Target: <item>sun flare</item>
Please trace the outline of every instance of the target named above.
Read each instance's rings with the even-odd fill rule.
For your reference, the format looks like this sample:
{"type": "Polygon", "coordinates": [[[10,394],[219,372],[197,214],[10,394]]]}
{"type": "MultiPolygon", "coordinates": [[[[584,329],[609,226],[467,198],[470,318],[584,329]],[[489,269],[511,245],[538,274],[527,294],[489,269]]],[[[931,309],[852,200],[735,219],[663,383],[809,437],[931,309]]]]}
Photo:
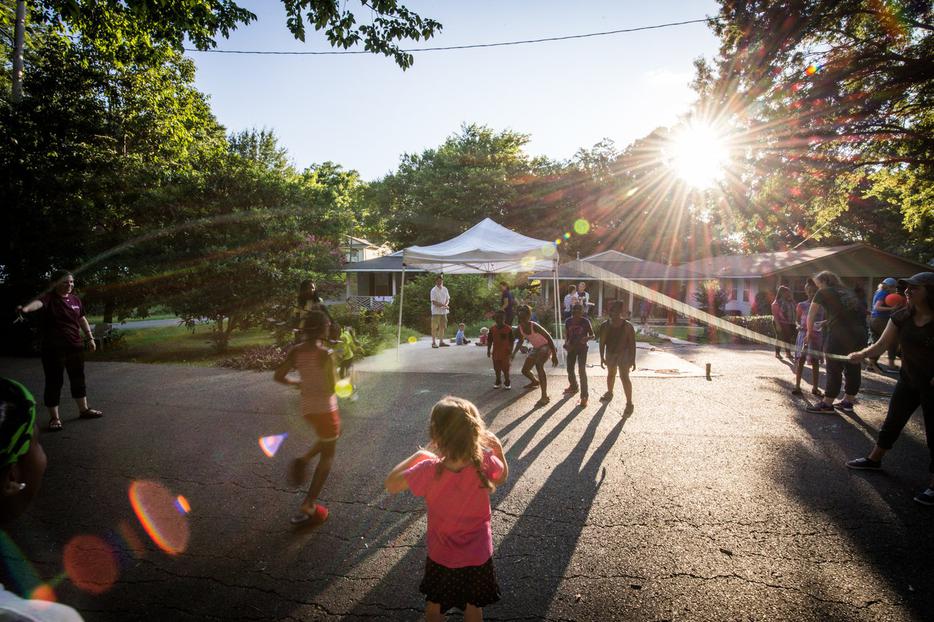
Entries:
{"type": "Polygon", "coordinates": [[[723,179],[729,158],[725,137],[710,125],[689,125],[675,135],[672,140],[670,165],[679,178],[689,185],[700,189],[712,187],[723,179]]]}

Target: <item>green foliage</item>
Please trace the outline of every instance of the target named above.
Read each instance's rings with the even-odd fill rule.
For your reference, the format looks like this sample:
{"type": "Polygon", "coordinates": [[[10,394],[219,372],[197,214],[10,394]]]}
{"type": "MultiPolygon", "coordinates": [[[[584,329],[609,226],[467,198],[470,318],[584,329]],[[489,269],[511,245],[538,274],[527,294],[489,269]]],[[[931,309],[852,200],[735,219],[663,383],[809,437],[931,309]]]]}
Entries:
{"type": "Polygon", "coordinates": [[[771,315],[757,315],[753,316],[729,316],[723,319],[729,322],[771,338],[777,338],[773,316],[771,315]]]}
{"type": "MultiPolygon", "coordinates": [[[[470,323],[489,317],[490,313],[500,306],[500,287],[489,285],[487,277],[482,275],[445,275],[444,284],[450,294],[451,300],[447,326],[451,327],[461,322],[470,323]]],[[[406,282],[402,319],[403,325],[430,334],[430,291],[435,285],[435,274],[421,274],[406,282]]],[[[384,317],[398,321],[400,295],[395,297],[395,301],[384,309],[384,317]]]]}
{"type": "Polygon", "coordinates": [[[703,311],[714,315],[722,318],[725,314],[725,306],[729,299],[727,292],[720,288],[719,281],[715,280],[711,280],[702,282],[697,291],[694,292],[694,297],[698,308],[703,311]]]}
{"type": "MultiPolygon", "coordinates": [[[[180,52],[187,38],[201,51],[215,47],[217,34],[226,38],[239,26],[257,20],[256,15],[230,0],[36,0],[32,4],[32,19],[61,27],[63,32],[80,33],[81,38],[114,60],[130,61],[150,60],[158,45],[166,44],[180,52]]],[[[305,41],[306,23],[323,32],[330,45],[346,49],[361,43],[366,51],[390,56],[404,70],[413,64],[413,56],[399,48],[398,41],[428,39],[441,30],[441,23],[421,17],[394,0],[361,1],[359,9],[368,14],[368,21],[358,24],[354,11],[336,0],[282,0],[286,14],[286,25],[296,39],[305,41]]]]}
{"type": "Polygon", "coordinates": [[[900,213],[899,242],[893,249],[923,261],[931,259],[934,167],[934,74],[930,70],[934,44],[934,18],[930,3],[911,0],[802,0],[791,5],[763,0],[724,1],[713,27],[721,42],[720,52],[712,65],[700,60],[695,85],[701,97],[696,114],[703,119],[713,118],[731,130],[739,159],[726,193],[732,217],[744,235],[750,250],[789,247],[808,237],[828,243],[862,240],[888,249],[891,215],[900,213]]]}

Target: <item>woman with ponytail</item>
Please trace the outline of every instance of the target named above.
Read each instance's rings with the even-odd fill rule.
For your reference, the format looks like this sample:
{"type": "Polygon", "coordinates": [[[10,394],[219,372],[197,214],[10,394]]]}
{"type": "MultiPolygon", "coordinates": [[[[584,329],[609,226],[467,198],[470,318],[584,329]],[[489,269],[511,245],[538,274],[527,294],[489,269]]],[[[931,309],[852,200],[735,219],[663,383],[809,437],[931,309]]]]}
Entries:
{"type": "Polygon", "coordinates": [[[475,405],[465,399],[448,396],[436,403],[431,412],[429,428],[430,449],[420,450],[396,466],[386,479],[385,488],[391,494],[411,490],[414,495],[424,497],[428,510],[427,548],[428,556],[420,590],[426,597],[426,617],[429,621],[442,620],[446,611],[454,607],[464,610],[464,620],[482,620],[482,608],[499,600],[500,593],[492,561],[493,549],[489,495],[508,477],[508,468],[499,439],[487,430],[475,405]]]}

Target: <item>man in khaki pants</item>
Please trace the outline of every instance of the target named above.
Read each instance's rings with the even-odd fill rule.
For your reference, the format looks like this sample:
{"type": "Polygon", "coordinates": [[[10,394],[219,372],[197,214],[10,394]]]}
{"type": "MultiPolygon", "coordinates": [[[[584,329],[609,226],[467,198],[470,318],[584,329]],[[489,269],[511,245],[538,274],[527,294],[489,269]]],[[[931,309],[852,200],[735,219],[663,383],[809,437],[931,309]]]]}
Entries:
{"type": "Polygon", "coordinates": [[[447,347],[450,345],[444,342],[447,322],[447,316],[449,309],[450,296],[447,289],[443,284],[443,275],[437,275],[435,283],[435,287],[431,289],[430,293],[431,311],[431,322],[432,348],[447,347]],[[436,337],[438,341],[436,344],[436,337]]]}

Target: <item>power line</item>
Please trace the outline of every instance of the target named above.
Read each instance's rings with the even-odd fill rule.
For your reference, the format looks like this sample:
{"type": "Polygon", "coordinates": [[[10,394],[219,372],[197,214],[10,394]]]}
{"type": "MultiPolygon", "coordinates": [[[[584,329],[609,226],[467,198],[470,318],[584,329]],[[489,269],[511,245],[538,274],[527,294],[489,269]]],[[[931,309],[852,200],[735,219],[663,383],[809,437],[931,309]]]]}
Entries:
{"type": "MultiPolygon", "coordinates": [[[[710,18],[690,20],[638,27],[573,35],[514,41],[479,44],[475,44],[404,49],[403,52],[412,53],[486,48],[510,46],[579,39],[605,36],[666,28],[685,25],[710,22],[710,18]]],[[[340,55],[371,54],[373,52],[362,50],[293,51],[235,50],[212,49],[204,50],[193,48],[185,48],[185,52],[194,52],[228,54],[279,55],[340,55]]]]}

